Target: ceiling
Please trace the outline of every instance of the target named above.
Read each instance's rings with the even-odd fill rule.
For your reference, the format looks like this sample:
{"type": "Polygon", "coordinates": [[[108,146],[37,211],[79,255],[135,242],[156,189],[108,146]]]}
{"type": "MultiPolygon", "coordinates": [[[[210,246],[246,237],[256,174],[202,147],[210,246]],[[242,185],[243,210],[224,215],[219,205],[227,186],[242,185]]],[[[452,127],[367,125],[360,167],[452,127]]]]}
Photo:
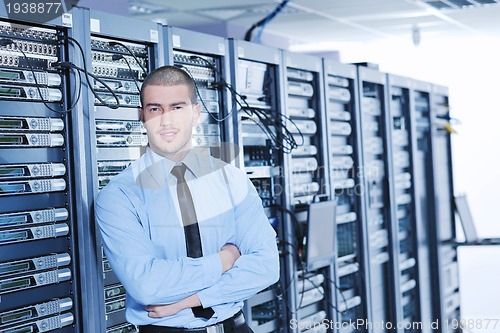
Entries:
{"type": "MultiPolygon", "coordinates": [[[[500,0],[291,0],[275,18],[266,24],[264,32],[287,38],[290,44],[341,42],[360,42],[393,37],[413,40],[417,42],[419,38],[469,36],[475,37],[486,36],[500,37],[500,0]]],[[[282,2],[278,0],[137,0],[129,0],[129,11],[131,16],[151,20],[178,27],[225,25],[236,25],[244,27],[244,31],[273,11],[282,2]]],[[[258,37],[258,28],[253,33],[253,40],[258,37]]],[[[225,36],[243,39],[243,33],[238,36],[225,36]]]]}

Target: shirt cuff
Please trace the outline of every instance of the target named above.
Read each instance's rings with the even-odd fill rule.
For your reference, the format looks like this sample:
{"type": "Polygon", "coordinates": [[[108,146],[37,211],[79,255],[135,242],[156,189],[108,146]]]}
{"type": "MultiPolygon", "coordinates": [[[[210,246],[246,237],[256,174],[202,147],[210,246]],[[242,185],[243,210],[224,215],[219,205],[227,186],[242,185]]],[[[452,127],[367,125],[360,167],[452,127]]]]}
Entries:
{"type": "Polygon", "coordinates": [[[222,263],[219,255],[217,253],[206,256],[203,256],[202,265],[205,283],[205,285],[211,286],[220,280],[222,273],[222,263]]]}

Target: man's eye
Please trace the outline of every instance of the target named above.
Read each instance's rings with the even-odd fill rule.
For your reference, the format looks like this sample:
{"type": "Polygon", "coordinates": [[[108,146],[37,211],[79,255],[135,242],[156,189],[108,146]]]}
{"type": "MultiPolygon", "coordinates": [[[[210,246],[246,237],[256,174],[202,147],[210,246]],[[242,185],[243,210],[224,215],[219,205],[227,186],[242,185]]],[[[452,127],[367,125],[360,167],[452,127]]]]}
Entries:
{"type": "Polygon", "coordinates": [[[155,107],[152,107],[148,110],[151,112],[155,112],[159,111],[159,108],[155,107]]]}

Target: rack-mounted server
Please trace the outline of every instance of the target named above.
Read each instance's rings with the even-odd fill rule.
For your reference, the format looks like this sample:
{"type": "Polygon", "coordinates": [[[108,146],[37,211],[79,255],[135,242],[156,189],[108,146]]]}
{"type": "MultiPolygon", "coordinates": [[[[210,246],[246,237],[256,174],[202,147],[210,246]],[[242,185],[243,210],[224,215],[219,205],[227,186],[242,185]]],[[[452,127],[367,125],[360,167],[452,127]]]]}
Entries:
{"type": "Polygon", "coordinates": [[[235,150],[231,138],[226,135],[229,104],[229,92],[226,85],[230,83],[228,51],[227,40],[221,37],[190,31],[173,27],[164,27],[165,31],[164,36],[167,47],[167,63],[183,68],[196,81],[198,100],[202,107],[198,122],[193,131],[192,146],[209,148],[212,156],[231,162],[230,152],[235,150]]]}
{"type": "MultiPolygon", "coordinates": [[[[286,118],[287,128],[293,138],[296,146],[284,154],[285,158],[284,168],[285,178],[285,184],[287,191],[286,200],[287,210],[295,216],[287,216],[287,230],[292,231],[286,234],[295,236],[286,240],[291,243],[296,243],[300,255],[292,259],[293,267],[292,282],[295,286],[296,294],[289,299],[296,299],[292,309],[296,309],[295,313],[290,313],[291,318],[297,320],[298,326],[306,329],[312,318],[321,319],[317,322],[316,330],[327,330],[322,323],[323,314],[329,318],[334,318],[335,314],[331,306],[333,299],[331,282],[333,277],[333,265],[329,265],[309,270],[310,265],[305,255],[308,237],[308,207],[314,202],[322,200],[330,200],[330,190],[328,162],[326,155],[326,130],[324,106],[323,69],[321,58],[282,51],[282,57],[283,66],[281,94],[284,98],[284,114],[286,118]],[[292,223],[295,219],[299,224],[292,223]],[[297,240],[297,235],[302,238],[297,240]]],[[[333,234],[325,237],[331,241],[335,238],[333,234]]],[[[324,223],[335,224],[333,220],[324,223]]]]}
{"type": "MultiPolygon", "coordinates": [[[[336,237],[337,257],[335,264],[335,303],[338,321],[346,326],[351,321],[362,320],[366,318],[367,305],[366,291],[363,279],[367,276],[363,248],[363,223],[364,219],[361,208],[361,176],[359,172],[362,168],[361,157],[360,123],[358,119],[357,86],[357,70],[354,65],[340,64],[333,61],[324,60],[324,70],[326,109],[326,118],[328,138],[328,154],[330,174],[330,184],[332,195],[337,199],[337,233],[336,237]]],[[[349,333],[352,329],[342,330],[349,333]]]]}
{"type": "Polygon", "coordinates": [[[73,130],[68,110],[74,101],[70,95],[70,73],[57,67],[57,63],[68,60],[69,52],[66,38],[72,34],[71,29],[63,26],[59,19],[44,25],[23,23],[2,19],[0,25],[0,236],[0,332],[47,332],[57,330],[61,332],[74,332],[82,329],[81,322],[79,260],[77,237],[78,229],[75,211],[75,189],[72,183],[73,167],[71,152],[73,130]]]}
{"type": "MultiPolygon", "coordinates": [[[[376,70],[324,60],[324,67],[318,59],[264,46],[77,8],[73,9],[65,22],[54,21],[43,25],[1,19],[0,28],[0,250],[0,330],[39,330],[65,332],[132,333],[138,329],[124,320],[125,290],[116,278],[102,251],[93,220],[92,203],[97,192],[141,154],[148,145],[144,128],[138,118],[139,91],[146,72],[166,63],[184,67],[196,80],[203,113],[193,139],[193,145],[209,147],[214,155],[245,170],[258,190],[271,224],[275,227],[282,256],[281,281],[245,302],[245,315],[255,332],[295,331],[289,320],[296,319],[301,332],[326,331],[324,324],[308,330],[309,324],[332,320],[345,323],[362,319],[372,322],[423,322],[423,332],[430,332],[425,322],[460,319],[457,252],[448,241],[454,237],[449,101],[447,88],[382,73],[376,70]],[[332,267],[309,272],[303,270],[301,252],[309,203],[319,198],[337,200],[336,260],[332,267]],[[82,71],[64,69],[63,63],[71,63],[96,75],[87,79],[82,71]]],[[[349,327],[338,332],[352,332],[349,327]]]]}
{"type": "MultiPolygon", "coordinates": [[[[92,75],[86,83],[85,92],[82,96],[83,102],[83,116],[78,125],[82,136],[82,146],[77,147],[87,158],[81,161],[81,178],[87,185],[87,200],[91,203],[88,212],[93,222],[93,211],[91,206],[98,192],[116,175],[126,168],[131,162],[140,157],[145,150],[148,142],[145,129],[139,117],[141,83],[150,71],[163,63],[163,51],[159,46],[163,30],[159,24],[128,19],[92,10],[80,9],[80,27],[75,38],[84,50],[85,56],[85,66],[92,75]]],[[[98,307],[95,331],[110,333],[127,333],[138,332],[138,328],[127,322],[125,316],[126,292],[114,273],[107,260],[101,243],[97,226],[93,223],[93,230],[88,231],[95,236],[93,252],[88,254],[94,259],[97,292],[94,307],[98,307]]]]}
{"type": "MultiPolygon", "coordinates": [[[[256,188],[270,222],[276,230],[278,237],[277,241],[281,244],[283,240],[283,209],[285,193],[282,181],[283,171],[280,167],[283,163],[282,142],[275,136],[282,129],[274,124],[272,119],[280,119],[282,112],[282,100],[280,96],[281,78],[281,57],[278,49],[238,40],[230,39],[229,44],[232,94],[231,115],[228,119],[228,133],[233,133],[234,144],[237,149],[230,153],[234,158],[234,164],[243,169],[256,188]]],[[[257,332],[276,332],[281,330],[286,323],[287,318],[276,314],[284,314],[287,304],[291,304],[287,296],[281,299],[276,295],[284,294],[288,285],[285,260],[282,260],[281,274],[282,278],[278,283],[264,290],[246,302],[245,315],[252,329],[257,332]]]]}
{"type": "Polygon", "coordinates": [[[398,328],[399,331],[414,332],[418,330],[414,323],[422,323],[420,308],[420,286],[418,266],[418,233],[417,228],[414,178],[415,178],[413,155],[414,146],[413,144],[412,115],[415,105],[412,99],[412,80],[404,77],[388,74],[387,78],[388,88],[388,130],[391,140],[392,159],[391,163],[392,169],[392,191],[391,204],[394,223],[393,227],[399,244],[399,252],[395,254],[395,260],[396,282],[399,286],[400,294],[395,294],[394,299],[397,322],[404,324],[406,328],[398,328]]]}
{"type": "MultiPolygon", "coordinates": [[[[430,120],[432,148],[432,161],[433,179],[432,188],[434,195],[433,207],[434,211],[431,227],[431,232],[433,236],[431,244],[431,268],[433,279],[433,287],[438,296],[433,298],[434,320],[438,320],[442,323],[450,323],[454,321],[460,321],[460,302],[457,249],[451,242],[455,237],[455,218],[453,202],[453,176],[451,146],[451,137],[453,130],[451,123],[449,96],[447,87],[432,84],[430,99],[430,120]]],[[[462,328],[451,325],[441,325],[440,332],[458,332],[462,328]]]]}
{"type": "MultiPolygon", "coordinates": [[[[366,329],[371,332],[388,332],[388,326],[379,323],[397,323],[393,294],[400,295],[400,289],[397,283],[394,264],[395,258],[399,251],[399,244],[395,242],[393,230],[393,216],[390,203],[391,189],[389,182],[391,175],[391,152],[387,130],[388,121],[386,92],[387,86],[386,75],[378,70],[358,65],[358,84],[359,114],[362,150],[362,168],[363,190],[362,194],[364,217],[364,235],[366,241],[364,248],[369,273],[365,279],[366,288],[369,296],[366,329]]],[[[409,163],[409,155],[401,154],[400,159],[402,163],[409,163]]]]}

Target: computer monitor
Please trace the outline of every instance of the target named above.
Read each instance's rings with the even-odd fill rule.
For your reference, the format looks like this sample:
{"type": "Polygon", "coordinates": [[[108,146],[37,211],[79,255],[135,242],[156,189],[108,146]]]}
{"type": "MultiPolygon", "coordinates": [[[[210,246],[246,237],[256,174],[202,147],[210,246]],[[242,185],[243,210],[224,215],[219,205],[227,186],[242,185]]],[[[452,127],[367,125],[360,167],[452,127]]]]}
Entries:
{"type": "Polygon", "coordinates": [[[306,245],[305,248],[305,267],[307,271],[310,271],[325,267],[333,263],[336,251],[336,201],[324,201],[310,204],[308,208],[306,245]]]}
{"type": "Polygon", "coordinates": [[[474,223],[472,216],[467,200],[466,195],[459,195],[454,197],[455,208],[456,212],[457,212],[463,228],[464,234],[466,241],[470,243],[474,243],[479,240],[474,223]]]}
{"type": "Polygon", "coordinates": [[[486,238],[478,236],[472,214],[465,194],[459,195],[454,198],[455,209],[462,225],[466,242],[457,244],[458,245],[500,245],[500,237],[488,237],[486,238]]]}

